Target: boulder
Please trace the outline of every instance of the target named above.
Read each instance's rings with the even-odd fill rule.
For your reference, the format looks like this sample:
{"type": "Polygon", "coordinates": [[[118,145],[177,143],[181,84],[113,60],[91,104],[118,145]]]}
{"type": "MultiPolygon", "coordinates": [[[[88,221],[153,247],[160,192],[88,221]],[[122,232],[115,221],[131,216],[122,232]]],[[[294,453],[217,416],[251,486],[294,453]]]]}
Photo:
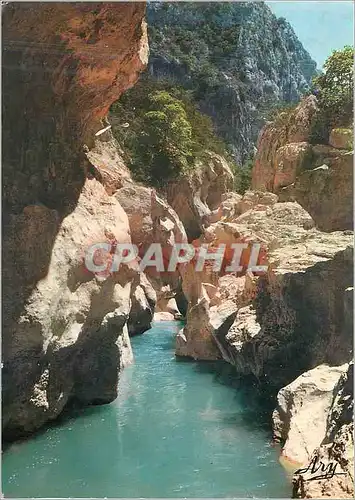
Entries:
{"type": "Polygon", "coordinates": [[[257,151],[254,164],[252,171],[252,180],[251,184],[253,190],[265,191],[272,192],[273,190],[275,172],[274,161],[275,156],[278,149],[287,143],[287,125],[283,123],[281,124],[269,122],[260,131],[257,143],[257,151]]]}
{"type": "Polygon", "coordinates": [[[113,194],[126,183],[131,180],[131,174],[123,159],[123,152],[121,150],[119,145],[112,135],[111,130],[95,139],[93,148],[86,151],[86,156],[90,163],[89,169],[98,181],[99,180],[104,186],[109,195],[113,194]]]}
{"type": "Polygon", "coordinates": [[[318,107],[317,98],[313,95],[309,95],[301,100],[301,101],[297,106],[291,116],[288,126],[287,141],[290,143],[303,142],[308,140],[311,133],[314,120],[317,115],[319,109],[318,107]]]}
{"type": "Polygon", "coordinates": [[[330,463],[336,470],[336,474],[341,473],[341,475],[336,475],[321,479],[315,479],[309,471],[295,474],[293,478],[293,498],[318,498],[326,496],[334,498],[354,498],[354,437],[353,414],[354,405],[353,390],[353,363],[350,363],[347,372],[342,375],[335,390],[335,395],[330,412],[328,414],[326,435],[320,446],[315,449],[310,460],[317,460],[317,465],[323,462],[328,468],[330,463]]]}
{"type": "Polygon", "coordinates": [[[304,464],[309,461],[314,451],[322,442],[326,434],[328,415],[333,402],[334,391],[338,384],[341,376],[347,371],[348,365],[346,364],[339,367],[332,367],[325,365],[320,365],[313,369],[302,374],[295,380],[278,392],[277,399],[277,406],[273,413],[273,425],[274,437],[283,442],[282,453],[284,457],[293,462],[304,464]]]}
{"type": "Polygon", "coordinates": [[[245,235],[249,234],[250,238],[257,242],[264,242],[268,247],[270,253],[278,247],[282,248],[296,242],[301,243],[303,239],[313,237],[305,232],[305,225],[310,226],[314,225],[312,217],[296,202],[285,202],[283,203],[276,203],[272,206],[258,205],[252,209],[247,211],[234,220],[234,223],[241,233],[245,235]],[[264,206],[263,210],[259,209],[264,206]]]}
{"type": "Polygon", "coordinates": [[[227,221],[231,221],[240,214],[240,209],[239,205],[243,195],[238,194],[234,192],[226,192],[221,197],[221,202],[218,208],[214,211],[211,214],[208,218],[208,224],[212,224],[220,220],[227,221]]]}
{"type": "Polygon", "coordinates": [[[252,173],[252,189],[276,192],[280,197],[280,201],[297,201],[313,218],[317,227],[323,231],[330,231],[353,229],[353,153],[349,151],[352,147],[352,129],[332,129],[329,139],[329,144],[319,144],[311,145],[312,139],[312,129],[317,113],[317,102],[315,96],[309,96],[302,100],[295,110],[280,114],[273,122],[267,124],[260,132],[256,157],[252,173]]]}
{"type": "Polygon", "coordinates": [[[349,230],[353,229],[353,154],[349,152],[341,154],[336,157],[331,157],[327,159],[327,163],[310,170],[304,171],[296,180],[292,194],[294,199],[296,199],[312,217],[320,230],[328,232],[342,230],[349,230]]]}
{"type": "Polygon", "coordinates": [[[178,333],[176,341],[176,355],[201,360],[215,360],[221,358],[221,353],[218,347],[219,339],[225,336],[233,322],[237,311],[237,306],[231,301],[227,301],[218,306],[210,307],[207,295],[207,293],[195,303],[189,306],[186,326],[178,333]]]}
{"type": "Polygon", "coordinates": [[[297,143],[289,143],[279,148],[276,153],[275,158],[275,172],[273,184],[273,192],[278,193],[281,188],[294,183],[299,174],[309,166],[312,156],[312,146],[306,142],[301,142],[297,143]]]}
{"type": "Polygon", "coordinates": [[[175,317],[174,314],[171,313],[166,311],[161,311],[159,312],[155,312],[154,315],[154,321],[174,321],[175,317]]]}
{"type": "Polygon", "coordinates": [[[224,339],[220,338],[220,345],[222,346],[223,358],[236,367],[237,372],[246,374],[250,373],[248,366],[243,364],[244,360],[244,357],[239,355],[246,343],[250,342],[254,337],[259,334],[261,327],[257,320],[255,309],[251,304],[239,308],[234,322],[226,335],[224,339]]]}

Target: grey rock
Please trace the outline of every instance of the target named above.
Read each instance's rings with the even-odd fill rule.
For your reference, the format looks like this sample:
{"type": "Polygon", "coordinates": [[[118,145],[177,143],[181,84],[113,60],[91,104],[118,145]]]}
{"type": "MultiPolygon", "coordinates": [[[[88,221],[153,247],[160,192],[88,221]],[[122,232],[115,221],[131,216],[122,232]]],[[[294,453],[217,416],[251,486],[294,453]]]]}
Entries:
{"type": "Polygon", "coordinates": [[[149,75],[158,80],[165,80],[195,90],[196,99],[202,111],[212,117],[218,132],[233,149],[237,161],[241,163],[252,154],[259,130],[263,123],[271,103],[284,102],[296,102],[308,86],[317,66],[298,39],[289,23],[284,18],[277,19],[268,6],[261,2],[209,3],[211,4],[148,3],[147,16],[150,33],[150,46],[149,75]],[[224,43],[213,37],[215,32],[222,37],[230,32],[230,36],[224,43]]]}

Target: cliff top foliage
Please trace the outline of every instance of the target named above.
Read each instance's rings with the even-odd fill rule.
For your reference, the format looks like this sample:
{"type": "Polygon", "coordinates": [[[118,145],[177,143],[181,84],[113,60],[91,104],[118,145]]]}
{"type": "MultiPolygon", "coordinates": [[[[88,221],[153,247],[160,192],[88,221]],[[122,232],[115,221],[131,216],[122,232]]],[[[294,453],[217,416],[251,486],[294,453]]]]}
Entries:
{"type": "Polygon", "coordinates": [[[329,112],[332,125],[349,125],[352,119],[353,113],[353,95],[354,79],[353,75],[354,53],[354,48],[350,46],[346,46],[341,50],[335,50],[324,64],[325,72],[319,75],[313,79],[313,88],[317,95],[319,104],[321,108],[329,112]]]}
{"type": "MultiPolygon", "coordinates": [[[[353,126],[353,104],[354,76],[353,72],[354,54],[354,48],[350,46],[346,46],[342,49],[333,51],[324,64],[325,71],[318,74],[312,81],[312,85],[309,91],[305,93],[306,96],[311,94],[316,95],[319,109],[314,116],[309,141],[314,144],[321,143],[328,144],[329,136],[331,129],[336,128],[343,128],[348,129],[353,126]]],[[[281,126],[289,123],[293,116],[296,104],[281,102],[270,109],[266,109],[265,116],[265,120],[272,121],[281,126]]]]}
{"type": "Polygon", "coordinates": [[[126,161],[135,179],[159,188],[163,187],[170,180],[187,173],[192,170],[198,159],[202,159],[207,150],[215,152],[227,158],[233,171],[237,173],[238,169],[229,155],[226,145],[215,135],[211,119],[199,111],[189,92],[181,88],[175,87],[162,82],[151,81],[147,78],[143,78],[138,84],[128,91],[112,106],[110,118],[114,135],[122,147],[126,155],[126,161]]]}
{"type": "Polygon", "coordinates": [[[353,120],[353,105],[354,77],[353,73],[354,55],[354,48],[350,46],[346,46],[341,50],[336,50],[329,56],[324,65],[325,72],[313,78],[311,91],[317,96],[320,111],[317,115],[312,134],[311,142],[323,142],[328,140],[330,129],[337,127],[351,127],[353,120]]]}

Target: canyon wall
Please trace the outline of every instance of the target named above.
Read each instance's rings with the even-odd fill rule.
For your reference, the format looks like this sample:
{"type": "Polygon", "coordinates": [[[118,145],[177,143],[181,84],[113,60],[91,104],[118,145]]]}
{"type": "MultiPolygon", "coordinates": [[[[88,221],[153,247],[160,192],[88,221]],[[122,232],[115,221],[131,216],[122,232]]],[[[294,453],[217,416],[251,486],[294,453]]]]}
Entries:
{"type": "Polygon", "coordinates": [[[343,475],[336,478],[309,482],[309,474],[295,474],[293,496],[301,498],[331,496],[345,498],[353,498],[353,422],[352,418],[353,390],[346,377],[351,377],[353,344],[353,233],[348,230],[326,233],[318,231],[312,218],[297,202],[279,202],[276,194],[264,191],[249,191],[243,197],[234,193],[225,193],[216,215],[217,219],[204,228],[203,236],[193,242],[197,246],[208,241],[211,250],[224,243],[227,247],[226,259],[220,271],[214,271],[212,263],[199,272],[190,263],[182,273],[182,289],[188,301],[186,324],[176,337],[176,355],[207,360],[223,359],[232,364],[241,376],[251,377],[264,395],[278,403],[274,415],[274,438],[282,443],[282,462],[306,467],[316,456],[326,464],[332,459],[343,475]],[[264,250],[258,263],[267,264],[267,272],[260,275],[247,271],[248,258],[238,273],[225,273],[225,265],[232,260],[227,248],[233,243],[259,243],[264,250]]]}
{"type": "Polygon", "coordinates": [[[318,228],[323,231],[349,230],[353,229],[353,159],[352,128],[334,128],[330,132],[327,144],[318,144],[313,136],[317,118],[320,113],[316,96],[308,96],[293,110],[281,113],[274,121],[267,124],[260,132],[257,145],[257,151],[252,176],[252,189],[271,191],[277,193],[282,201],[296,201],[301,204],[314,219],[318,228]]]}
{"type": "MultiPolygon", "coordinates": [[[[353,280],[352,189],[351,153],[347,131],[332,130],[328,145],[311,143],[310,132],[318,104],[314,96],[308,97],[290,114],[281,116],[261,131],[253,174],[253,190],[241,195],[233,192],[233,174],[224,158],[212,152],[191,173],[168,185],[165,195],[133,181],[123,159],[123,153],[108,130],[95,136],[109,125],[105,116],[111,104],[134,83],[147,64],[148,52],[144,3],[27,3],[6,5],[3,12],[3,228],[3,437],[10,440],[30,433],[57,416],[71,403],[84,405],[110,402],[116,397],[119,371],[133,359],[129,336],[149,329],[157,305],[158,312],[177,311],[173,298],[186,315],[186,323],[176,340],[176,355],[198,359],[226,359],[240,375],[252,376],[259,386],[278,402],[274,416],[276,437],[285,441],[284,454],[293,449],[291,427],[303,419],[302,405],[310,407],[314,394],[323,393],[314,423],[322,422],[317,440],[304,429],[308,457],[313,456],[315,448],[341,462],[344,470],[351,470],[344,457],[348,452],[352,425],[348,402],[353,399],[348,381],[351,377],[353,280]],[[104,242],[137,243],[141,253],[153,242],[162,244],[165,264],[175,244],[190,241],[196,248],[207,243],[213,248],[225,243],[227,251],[220,273],[207,264],[199,273],[191,263],[174,273],[139,272],[137,262],[121,266],[118,273],[108,272],[113,253],[101,253],[94,262],[104,268],[95,275],[86,269],[85,253],[90,245],[104,242]],[[248,246],[238,274],[226,273],[234,243],[244,243],[248,246]],[[247,269],[252,244],[260,244],[259,264],[267,264],[267,272],[259,276],[247,269]],[[332,382],[324,385],[323,374],[332,382]]],[[[264,4],[207,7],[214,32],[222,24],[239,43],[228,48],[230,55],[206,85],[206,74],[199,83],[201,108],[214,117],[221,134],[232,144],[236,157],[243,159],[251,153],[262,106],[270,100],[297,100],[313,74],[314,64],[286,22],[276,19],[264,4]],[[226,112],[217,117],[222,99],[226,112]]],[[[155,37],[150,72],[155,78],[171,78],[179,84],[189,80],[186,66],[197,63],[171,52],[164,29],[160,30],[162,53],[158,54],[155,37]]],[[[159,31],[161,13],[169,29],[184,21],[194,31],[204,25],[200,7],[168,5],[151,5],[148,10],[154,30],[159,31]]],[[[314,495],[322,490],[319,484],[312,492],[302,478],[295,478],[294,495],[314,495]]],[[[210,34],[208,30],[199,38],[201,48],[210,34]]],[[[347,483],[341,490],[347,495],[351,489],[347,483]]]]}
{"type": "MultiPolygon", "coordinates": [[[[348,129],[332,129],[328,145],[309,143],[314,116],[318,111],[316,98],[311,96],[303,100],[289,115],[283,114],[261,131],[253,174],[254,189],[242,195],[231,192],[219,193],[220,201],[209,214],[199,214],[201,235],[192,242],[197,247],[208,242],[210,251],[225,243],[226,249],[222,267],[214,271],[212,262],[198,272],[191,263],[182,271],[182,289],[188,301],[185,326],[176,337],[176,355],[205,360],[223,359],[235,366],[237,373],[252,378],[263,394],[275,401],[274,422],[274,438],[282,444],[282,461],[306,467],[310,461],[318,458],[326,464],[332,459],[341,472],[341,476],[310,482],[311,473],[297,473],[294,478],[293,496],[301,498],[329,496],[353,498],[353,390],[349,381],[352,377],[353,321],[352,152],[348,129]],[[226,273],[226,266],[232,259],[231,247],[234,243],[259,244],[261,251],[259,263],[266,265],[267,271],[262,273],[248,271],[248,249],[243,253],[239,273],[226,273]]],[[[196,214],[185,211],[185,216],[196,222],[196,214]]]]}
{"type": "MultiPolygon", "coordinates": [[[[131,306],[131,285],[137,277],[137,269],[126,267],[114,276],[96,276],[86,270],[84,263],[85,250],[92,243],[115,240],[126,242],[131,241],[128,218],[118,201],[106,190],[95,164],[91,164],[85,153],[95,144],[95,134],[105,125],[102,120],[113,101],[135,82],[147,63],[148,53],[144,3],[12,3],[3,8],[3,247],[3,438],[10,439],[29,433],[56,416],[73,400],[82,404],[107,402],[116,398],[119,370],[132,357],[127,330],[127,323],[131,306]]],[[[116,171],[116,184],[120,177],[116,171]]]]}

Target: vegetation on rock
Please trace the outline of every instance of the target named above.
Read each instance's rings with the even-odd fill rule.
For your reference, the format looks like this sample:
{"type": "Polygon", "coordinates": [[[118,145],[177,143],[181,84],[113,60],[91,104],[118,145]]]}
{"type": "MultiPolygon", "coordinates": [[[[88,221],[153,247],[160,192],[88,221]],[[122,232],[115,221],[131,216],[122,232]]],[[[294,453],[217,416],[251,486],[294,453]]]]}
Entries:
{"type": "Polygon", "coordinates": [[[329,136],[330,130],[335,127],[350,127],[353,117],[353,97],[354,81],[353,74],[354,48],[350,46],[346,46],[341,50],[336,50],[329,56],[324,65],[325,72],[317,76],[313,80],[313,84],[312,91],[317,97],[320,109],[314,124],[312,135],[312,142],[326,142],[329,136]]]}
{"type": "Polygon", "coordinates": [[[249,158],[240,169],[239,167],[233,168],[237,164],[233,163],[232,170],[234,177],[234,183],[235,189],[238,193],[243,194],[251,188],[252,171],[254,160],[251,158],[249,158]]]}
{"type": "Polygon", "coordinates": [[[191,97],[191,93],[183,89],[162,83],[154,82],[146,78],[140,81],[136,86],[124,94],[111,108],[111,121],[114,134],[126,154],[126,160],[135,179],[156,187],[161,188],[169,181],[192,170],[198,159],[202,159],[206,151],[213,151],[227,158],[230,165],[238,180],[236,188],[244,192],[247,187],[249,169],[244,170],[239,168],[232,159],[224,142],[216,136],[211,119],[206,115],[200,112],[191,97]]]}

